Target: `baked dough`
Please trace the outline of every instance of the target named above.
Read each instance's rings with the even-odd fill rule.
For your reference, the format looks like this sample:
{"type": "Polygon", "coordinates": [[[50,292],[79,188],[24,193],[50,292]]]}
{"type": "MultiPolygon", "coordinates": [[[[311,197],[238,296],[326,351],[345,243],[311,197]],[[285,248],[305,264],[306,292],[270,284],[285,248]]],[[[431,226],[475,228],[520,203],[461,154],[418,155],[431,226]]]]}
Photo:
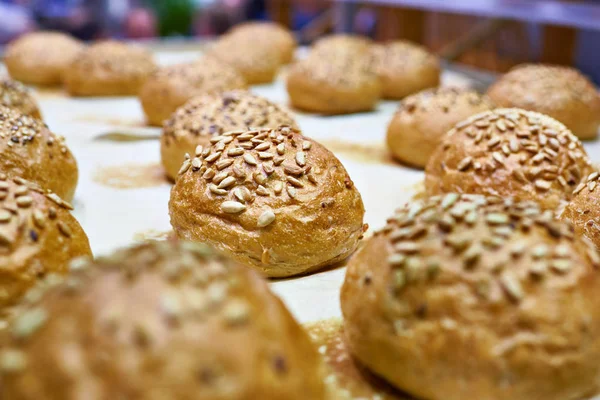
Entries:
{"type": "Polygon", "coordinates": [[[4,78],[6,79],[0,79],[0,105],[14,109],[24,114],[40,119],[42,118],[38,105],[30,90],[20,82],[4,78]]]}
{"type": "Polygon", "coordinates": [[[69,66],[65,72],[64,82],[67,92],[73,96],[120,96],[137,95],[142,86],[155,70],[156,66],[151,54],[143,48],[114,41],[103,41],[87,47],[69,66]]]}
{"type": "Polygon", "coordinates": [[[580,184],[573,192],[573,197],[564,210],[561,218],[569,221],[573,224],[576,234],[584,236],[594,243],[597,248],[600,248],[600,202],[599,173],[594,171],[582,180],[580,184]]]}
{"type": "Polygon", "coordinates": [[[297,46],[297,42],[293,34],[290,30],[279,24],[271,22],[257,22],[248,22],[236,25],[229,33],[229,35],[250,38],[258,45],[272,48],[279,53],[279,58],[283,64],[287,64],[293,61],[295,51],[297,46]]]}
{"type": "Polygon", "coordinates": [[[430,156],[441,142],[448,131],[458,123],[475,114],[494,109],[492,101],[473,90],[450,87],[442,87],[434,89],[428,89],[405,98],[400,104],[387,129],[387,147],[394,158],[404,163],[421,168],[425,167],[430,156]]]}
{"type": "Polygon", "coordinates": [[[161,139],[161,159],[167,175],[170,179],[175,180],[186,154],[194,155],[198,146],[207,147],[211,146],[211,139],[229,131],[262,128],[276,128],[282,125],[298,127],[291,113],[282,107],[264,98],[246,91],[230,91],[219,94],[201,96],[193,99],[180,108],[165,122],[161,139]]]}
{"type": "Polygon", "coordinates": [[[23,35],[8,45],[4,59],[5,64],[9,73],[12,78],[28,84],[52,86],[61,84],[66,69],[84,48],[83,43],[76,39],[63,33],[47,31],[34,32],[23,35]]]}
{"type": "Polygon", "coordinates": [[[174,113],[177,108],[183,105],[190,99],[196,96],[236,89],[243,89],[247,87],[246,83],[242,76],[232,67],[216,60],[207,57],[195,62],[168,66],[160,69],[147,80],[141,89],[139,97],[148,121],[152,125],[159,126],[174,113]]]}
{"type": "Polygon", "coordinates": [[[52,274],[65,275],[69,270],[69,262],[76,257],[91,257],[91,251],[87,236],[77,221],[71,214],[72,206],[53,193],[44,190],[37,185],[20,178],[9,178],[0,172],[0,314],[8,307],[19,303],[26,291],[45,277],[52,274]]]}
{"type": "Polygon", "coordinates": [[[563,124],[545,115],[519,109],[498,109],[478,114],[456,125],[446,136],[442,143],[431,156],[426,168],[425,187],[427,193],[431,195],[455,192],[491,195],[537,201],[543,208],[555,210],[565,202],[569,201],[574,190],[583,178],[592,172],[589,158],[580,141],[563,124]]]}
{"type": "Polygon", "coordinates": [[[203,149],[192,158],[185,161],[171,193],[169,208],[172,228],[179,238],[212,245],[229,256],[260,271],[268,277],[284,277],[311,272],[345,259],[355,250],[365,228],[363,224],[364,208],[361,197],[343,166],[333,154],[321,145],[287,126],[272,130],[232,131],[212,139],[213,145],[203,149]]]}
{"type": "Polygon", "coordinates": [[[370,238],[349,263],[341,295],[341,304],[345,322],[345,337],[353,355],[369,369],[405,392],[422,399],[463,400],[467,399],[554,400],[591,398],[596,391],[600,367],[597,361],[600,356],[600,256],[592,245],[574,235],[570,225],[552,218],[552,212],[542,213],[534,203],[516,203],[510,199],[448,194],[406,205],[393,215],[384,229],[370,238]]]}
{"type": "Polygon", "coordinates": [[[566,125],[580,139],[587,140],[596,138],[600,125],[600,95],[597,89],[591,81],[577,70],[567,67],[537,64],[528,64],[516,67],[502,77],[488,89],[488,95],[501,107],[515,107],[538,112],[551,116],[566,125]]]}
{"type": "Polygon", "coordinates": [[[73,199],[78,179],[78,170],[75,158],[66,145],[64,138],[51,133],[43,122],[30,116],[24,115],[15,110],[0,106],[0,173],[18,177],[33,181],[45,189],[49,189],[68,201],[73,199]]]}
{"type": "Polygon", "coordinates": [[[187,243],[154,242],[121,251],[90,264],[78,263],[77,268],[65,281],[40,292],[11,322],[10,331],[0,337],[0,398],[15,400],[65,400],[92,396],[97,399],[292,400],[325,400],[323,372],[318,355],[307,334],[293,318],[281,301],[270,290],[267,283],[251,270],[215,255],[208,248],[187,243]]]}

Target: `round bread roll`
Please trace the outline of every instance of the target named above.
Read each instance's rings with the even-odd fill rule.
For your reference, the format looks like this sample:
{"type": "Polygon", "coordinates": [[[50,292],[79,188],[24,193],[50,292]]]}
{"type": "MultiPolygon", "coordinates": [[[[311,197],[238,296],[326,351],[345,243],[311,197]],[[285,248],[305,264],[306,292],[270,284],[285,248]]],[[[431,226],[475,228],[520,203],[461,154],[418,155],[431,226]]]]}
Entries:
{"type": "Polygon", "coordinates": [[[498,81],[489,88],[488,94],[499,106],[508,107],[515,107],[538,112],[551,116],[564,124],[577,136],[581,139],[592,139],[597,136],[600,125],[600,95],[593,83],[578,71],[572,68],[548,65],[537,65],[530,64],[517,67],[501,77],[498,81]]]}
{"type": "Polygon", "coordinates": [[[283,64],[288,64],[293,60],[295,51],[297,46],[297,42],[293,34],[290,30],[279,24],[271,22],[248,22],[236,25],[228,34],[234,36],[238,35],[244,38],[251,38],[259,45],[269,47],[273,47],[280,55],[280,59],[283,64]]]}
{"type": "Polygon", "coordinates": [[[534,200],[546,209],[555,209],[571,198],[573,191],[584,177],[591,173],[590,161],[580,141],[562,123],[542,114],[516,109],[498,109],[478,114],[456,125],[445,137],[442,143],[431,156],[426,167],[425,188],[429,195],[455,192],[513,197],[519,200],[534,200]]]}
{"type": "Polygon", "coordinates": [[[0,79],[0,105],[14,109],[24,114],[40,119],[42,118],[38,105],[30,90],[22,84],[20,82],[8,79],[0,79]]]}
{"type": "Polygon", "coordinates": [[[155,73],[146,81],[141,90],[139,97],[148,121],[152,125],[160,126],[176,109],[184,104],[193,97],[206,94],[236,89],[243,89],[247,87],[246,83],[241,75],[232,67],[213,59],[205,58],[201,60],[191,63],[173,65],[162,68],[155,73]]]}
{"type": "Polygon", "coordinates": [[[369,52],[374,44],[369,38],[363,36],[348,34],[332,34],[324,37],[316,41],[311,48],[311,53],[315,54],[328,55],[337,54],[341,52],[353,53],[356,54],[369,52]]]}
{"type": "Polygon", "coordinates": [[[600,174],[595,171],[588,175],[573,192],[573,197],[567,205],[562,213],[561,218],[569,221],[573,224],[576,234],[584,236],[593,242],[596,247],[600,249],[600,188],[596,189],[600,183],[599,178],[600,174]]]}
{"type": "Polygon", "coordinates": [[[333,154],[321,145],[287,126],[272,130],[233,131],[212,139],[213,145],[204,149],[195,157],[184,162],[172,191],[169,206],[171,221],[175,234],[181,239],[210,244],[235,259],[259,270],[268,277],[284,277],[311,272],[345,259],[355,250],[365,228],[363,224],[364,208],[361,197],[343,166],[333,154]]]}
{"type": "Polygon", "coordinates": [[[79,224],[69,211],[73,207],[54,193],[42,190],[39,186],[21,178],[9,178],[0,172],[0,311],[7,307],[18,303],[26,291],[47,274],[67,274],[69,261],[75,257],[91,256],[90,246],[86,235],[79,224]]]}
{"type": "Polygon", "coordinates": [[[73,200],[78,179],[78,170],[75,158],[67,147],[63,137],[53,134],[43,122],[28,115],[24,115],[13,109],[0,106],[0,173],[16,176],[35,182],[45,189],[49,189],[68,201],[73,200]]]}
{"type": "Polygon", "coordinates": [[[251,85],[260,84],[264,84],[273,82],[283,62],[282,55],[277,48],[272,46],[262,45],[256,41],[254,37],[238,35],[226,35],[219,39],[207,53],[207,55],[233,67],[241,74],[246,82],[251,85]]]}
{"type": "Polygon", "coordinates": [[[441,69],[438,58],[423,47],[407,41],[395,41],[387,44],[374,46],[372,50],[371,60],[374,71],[378,74],[382,81],[383,91],[383,98],[393,100],[401,99],[407,96],[429,88],[438,87],[440,83],[441,69]]]}
{"type": "Polygon", "coordinates": [[[358,55],[338,53],[336,57],[322,57],[317,53],[291,66],[287,78],[287,90],[292,106],[301,110],[327,115],[333,115],[363,112],[373,110],[380,99],[382,91],[381,81],[370,69],[364,58],[358,55]]]}
{"type": "Polygon", "coordinates": [[[64,81],[67,92],[73,96],[118,96],[137,95],[142,86],[156,69],[151,53],[139,47],[113,41],[103,41],[90,46],[80,53],[78,57],[70,64],[65,73],[64,81]]]}
{"type": "Polygon", "coordinates": [[[57,32],[36,32],[25,34],[9,44],[5,53],[4,62],[11,78],[30,84],[51,86],[61,84],[66,70],[84,47],[83,43],[70,36],[57,32]]]}
{"type": "Polygon", "coordinates": [[[0,337],[0,397],[13,400],[114,399],[277,400],[324,399],[323,375],[318,355],[307,334],[293,318],[283,304],[269,289],[267,283],[251,270],[215,255],[205,246],[156,242],[121,251],[90,264],[81,264],[65,281],[35,293],[35,299],[11,321],[10,330],[0,337]]]}
{"type": "Polygon", "coordinates": [[[382,231],[375,234],[350,261],[341,293],[341,302],[345,323],[345,337],[354,356],[371,370],[402,390],[418,398],[456,400],[473,399],[550,400],[581,399],[594,394],[600,370],[597,360],[600,355],[600,256],[591,244],[574,236],[571,225],[553,219],[551,211],[542,214],[535,203],[516,203],[496,197],[447,194],[411,204],[397,211],[382,231]]]}
{"type": "Polygon", "coordinates": [[[446,133],[458,123],[475,114],[494,109],[492,101],[473,90],[450,87],[442,87],[435,89],[429,89],[407,97],[401,102],[398,110],[392,119],[387,130],[387,146],[393,157],[400,161],[413,166],[424,168],[430,156],[442,141],[446,133]]]}
{"type": "MultiPolygon", "coordinates": [[[[257,128],[276,128],[282,125],[297,127],[295,120],[288,111],[264,98],[245,91],[231,91],[220,94],[202,96],[193,99],[180,108],[165,122],[161,139],[161,159],[167,175],[170,179],[175,180],[186,154],[194,155],[198,146],[207,147],[211,146],[211,139],[226,132],[236,130],[247,130],[257,128]]],[[[204,150],[198,149],[200,153],[204,150]]]]}

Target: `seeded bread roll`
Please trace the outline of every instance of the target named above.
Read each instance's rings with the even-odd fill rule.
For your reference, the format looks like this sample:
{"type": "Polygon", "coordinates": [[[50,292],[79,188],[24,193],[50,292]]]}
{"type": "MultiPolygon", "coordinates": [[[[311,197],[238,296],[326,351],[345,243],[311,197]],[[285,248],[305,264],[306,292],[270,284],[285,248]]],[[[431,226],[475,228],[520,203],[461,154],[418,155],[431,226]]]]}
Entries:
{"type": "Polygon", "coordinates": [[[9,44],[4,59],[7,69],[12,78],[29,84],[50,86],[61,84],[66,69],[84,48],[83,43],[70,36],[57,32],[36,32],[25,34],[9,44]]]}
{"type": "Polygon", "coordinates": [[[12,321],[10,332],[0,337],[0,377],[2,381],[0,397],[13,400],[72,400],[90,396],[100,399],[114,399],[277,400],[324,399],[324,388],[318,355],[309,338],[282,303],[269,289],[267,283],[251,270],[213,254],[206,247],[156,242],[124,250],[88,265],[83,264],[62,283],[35,294],[41,299],[34,301],[12,321]]]}
{"type": "Polygon", "coordinates": [[[577,136],[581,139],[592,139],[597,136],[600,125],[600,94],[592,82],[576,69],[560,66],[527,64],[515,68],[503,76],[489,88],[488,94],[499,106],[508,107],[515,107],[538,112],[551,116],[564,124],[577,136]]]}
{"type": "Polygon", "coordinates": [[[370,51],[374,43],[368,38],[363,36],[348,34],[332,34],[324,37],[316,41],[311,48],[311,53],[315,54],[318,53],[324,56],[329,56],[343,52],[358,54],[361,53],[365,54],[370,51]]]}
{"type": "Polygon", "coordinates": [[[43,122],[30,116],[24,115],[15,110],[0,106],[0,172],[12,176],[16,176],[33,181],[45,189],[49,189],[68,201],[73,199],[78,179],[78,169],[75,159],[67,147],[63,137],[52,134],[43,122]]]}
{"type": "Polygon", "coordinates": [[[145,81],[149,78],[156,68],[152,55],[147,51],[139,47],[113,41],[104,41],[92,45],[81,52],[65,71],[65,86],[68,93],[73,96],[120,96],[137,95],[145,81]]]}
{"type": "Polygon", "coordinates": [[[600,249],[600,189],[599,172],[592,172],[587,176],[573,192],[573,197],[567,205],[560,218],[570,221],[573,225],[577,234],[586,237],[593,242],[596,247],[600,249]]]}
{"type": "Polygon", "coordinates": [[[513,197],[519,200],[534,200],[546,209],[555,209],[571,198],[573,191],[584,177],[592,172],[588,156],[579,140],[562,123],[542,114],[516,109],[498,109],[478,114],[456,125],[446,136],[442,143],[431,156],[426,167],[425,188],[429,195],[455,192],[513,197]]]}
{"type": "Polygon", "coordinates": [[[387,146],[392,155],[400,161],[420,168],[424,168],[430,156],[442,141],[446,133],[458,123],[475,114],[494,109],[493,104],[487,97],[483,96],[472,90],[449,87],[442,87],[423,91],[405,98],[401,103],[387,129],[387,146]]]}
{"type": "Polygon", "coordinates": [[[600,256],[591,244],[575,236],[570,225],[553,219],[551,210],[542,214],[535,203],[515,203],[511,200],[470,195],[446,194],[410,204],[397,211],[382,231],[375,234],[349,263],[341,297],[346,339],[354,356],[371,370],[402,390],[421,399],[462,400],[466,399],[557,400],[589,398],[595,391],[600,369],[597,361],[600,354],[600,275],[600,256]]]}
{"type": "Polygon", "coordinates": [[[139,97],[148,121],[152,125],[160,126],[179,107],[183,105],[190,99],[196,96],[236,89],[243,89],[247,87],[246,83],[236,69],[213,59],[205,58],[197,62],[168,66],[160,69],[148,79],[141,89],[139,97]]]}
{"type": "Polygon", "coordinates": [[[237,260],[259,270],[268,277],[284,277],[311,272],[345,259],[355,250],[364,230],[363,224],[364,208],[361,197],[343,166],[332,153],[316,142],[287,127],[271,130],[233,131],[212,139],[213,145],[204,149],[200,155],[185,161],[172,191],[169,206],[171,221],[175,234],[182,239],[210,244],[237,260]]]}
{"type": "Polygon", "coordinates": [[[243,35],[225,35],[216,42],[213,47],[208,50],[207,56],[215,59],[231,66],[237,70],[243,77],[246,82],[251,85],[264,84],[273,82],[283,62],[282,55],[275,46],[261,45],[254,37],[243,35]]]}
{"type": "Polygon", "coordinates": [[[371,57],[372,67],[382,80],[383,90],[383,98],[393,100],[401,99],[422,90],[435,87],[440,84],[441,69],[438,58],[423,47],[407,41],[396,41],[381,45],[373,46],[371,57]]]}
{"type": "Polygon", "coordinates": [[[5,174],[0,174],[0,312],[7,307],[16,304],[28,289],[45,276],[49,274],[65,274],[68,270],[69,261],[74,258],[84,256],[92,256],[87,236],[70,212],[72,206],[53,193],[45,191],[35,184],[20,178],[9,179],[5,174]]]}
{"type": "Polygon", "coordinates": [[[264,98],[245,91],[232,91],[219,94],[202,96],[191,100],[179,109],[165,122],[161,139],[161,155],[162,163],[169,178],[175,180],[186,154],[193,155],[197,153],[201,154],[203,150],[211,145],[211,139],[226,132],[236,130],[247,130],[253,128],[276,128],[282,125],[297,127],[296,122],[288,111],[264,98]]]}
{"type": "Polygon", "coordinates": [[[0,104],[2,105],[16,110],[23,114],[29,115],[35,118],[41,119],[41,114],[37,103],[29,89],[22,84],[20,82],[8,79],[0,79],[0,104]]]}
{"type": "Polygon", "coordinates": [[[287,78],[287,90],[292,106],[301,110],[327,115],[355,113],[369,111],[374,109],[381,96],[382,88],[380,80],[371,70],[365,58],[351,53],[346,54],[340,52],[335,56],[324,57],[317,53],[291,66],[287,78]]]}
{"type": "Polygon", "coordinates": [[[239,36],[243,38],[252,38],[258,45],[273,48],[280,55],[280,59],[283,64],[288,64],[293,60],[295,51],[297,46],[297,42],[293,34],[290,30],[279,24],[271,22],[248,22],[236,25],[228,34],[232,36],[239,36]]]}

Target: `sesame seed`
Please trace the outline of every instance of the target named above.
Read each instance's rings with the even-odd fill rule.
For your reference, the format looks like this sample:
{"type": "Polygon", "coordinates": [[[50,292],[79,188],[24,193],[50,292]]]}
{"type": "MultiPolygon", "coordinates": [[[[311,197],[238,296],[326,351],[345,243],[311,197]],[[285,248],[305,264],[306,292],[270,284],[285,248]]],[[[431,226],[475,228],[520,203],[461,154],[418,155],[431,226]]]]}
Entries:
{"type": "Polygon", "coordinates": [[[600,174],[598,172],[594,172],[590,174],[589,175],[587,179],[588,182],[597,179],[600,174]]]}
{"type": "Polygon", "coordinates": [[[304,186],[304,184],[302,182],[295,178],[290,176],[287,176],[286,181],[287,179],[287,182],[297,188],[303,188],[304,186]]]}
{"type": "Polygon", "coordinates": [[[249,309],[248,305],[239,301],[234,301],[227,305],[223,311],[223,316],[226,323],[230,326],[238,326],[243,325],[249,321],[249,309]]]}
{"type": "Polygon", "coordinates": [[[284,155],[285,153],[285,145],[284,143],[280,143],[276,148],[278,154],[280,155],[284,155]]]}
{"type": "Polygon", "coordinates": [[[287,185],[286,188],[288,194],[290,198],[296,198],[297,194],[296,189],[292,186],[287,185]]]}
{"type": "Polygon", "coordinates": [[[21,196],[23,197],[19,197],[16,199],[16,203],[19,207],[26,208],[27,208],[31,206],[33,202],[33,198],[29,196],[21,196]]]}
{"type": "Polygon", "coordinates": [[[271,224],[275,219],[275,215],[272,210],[268,210],[266,211],[265,211],[259,216],[257,224],[258,227],[261,228],[265,227],[271,224]]]}
{"type": "Polygon", "coordinates": [[[548,246],[542,244],[537,246],[532,249],[532,257],[536,259],[545,258],[548,254],[548,246]]]}
{"type": "Polygon", "coordinates": [[[246,210],[246,206],[243,204],[239,202],[233,201],[225,201],[221,206],[221,210],[226,213],[231,214],[237,214],[242,212],[246,210]]]}
{"type": "Polygon", "coordinates": [[[555,260],[551,261],[550,266],[553,270],[560,274],[565,273],[571,270],[572,266],[570,260],[564,259],[558,259],[560,260],[555,260]]]}
{"type": "Polygon", "coordinates": [[[460,197],[458,194],[454,193],[448,193],[450,194],[446,194],[442,200],[441,205],[442,209],[447,209],[454,205],[459,198],[460,197]]]}
{"type": "Polygon", "coordinates": [[[236,178],[229,176],[228,176],[219,183],[218,186],[219,189],[223,189],[227,188],[231,186],[236,183],[236,178]]]}
{"type": "Polygon", "coordinates": [[[197,157],[196,157],[192,160],[192,164],[191,165],[193,170],[196,171],[200,169],[202,165],[202,164],[201,160],[197,157]]]}
{"type": "Polygon", "coordinates": [[[215,161],[220,157],[222,153],[221,152],[217,152],[205,157],[205,161],[208,163],[211,163],[215,161]]]}
{"type": "Polygon", "coordinates": [[[509,222],[509,218],[507,214],[499,213],[490,213],[486,215],[486,222],[491,225],[497,225],[506,224],[509,222]]]}
{"type": "Polygon", "coordinates": [[[223,159],[225,160],[221,160],[215,163],[215,167],[220,171],[232,165],[234,161],[233,159],[223,159]]]}
{"type": "Polygon", "coordinates": [[[596,181],[592,181],[587,183],[587,187],[590,192],[593,192],[597,185],[597,183],[596,181]]]}
{"type": "Polygon", "coordinates": [[[270,196],[270,192],[268,190],[265,186],[259,185],[256,190],[256,194],[257,194],[261,196],[270,196]]]}
{"type": "Polygon", "coordinates": [[[208,168],[204,174],[203,174],[202,178],[207,180],[211,180],[215,175],[216,173],[213,169],[209,168],[209,170],[208,168]]]}
{"type": "Polygon", "coordinates": [[[457,170],[461,171],[465,171],[466,170],[471,166],[472,162],[472,158],[467,156],[460,161],[457,167],[457,170]]]}
{"type": "Polygon", "coordinates": [[[310,149],[312,145],[312,143],[308,141],[304,141],[302,144],[302,150],[306,151],[310,150],[310,149]]]}
{"type": "Polygon", "coordinates": [[[6,210],[0,210],[0,223],[5,223],[10,221],[12,217],[12,213],[6,210]]]}
{"type": "Polygon", "coordinates": [[[396,244],[394,247],[395,251],[397,251],[401,253],[410,254],[414,254],[419,252],[421,248],[419,244],[415,242],[405,241],[406,242],[401,242],[396,244]]]}
{"type": "Polygon", "coordinates": [[[275,194],[280,194],[283,190],[283,183],[281,182],[275,182],[273,186],[273,191],[274,189],[275,194]]]}
{"type": "Polygon", "coordinates": [[[67,237],[71,237],[72,233],[71,234],[71,229],[64,223],[62,221],[58,221],[57,224],[57,226],[59,230],[63,235],[67,237]]]}
{"type": "Polygon", "coordinates": [[[227,151],[227,155],[233,157],[238,156],[244,154],[245,150],[243,148],[237,147],[236,148],[232,148],[227,151]]]}
{"type": "Polygon", "coordinates": [[[392,254],[392,255],[388,257],[387,262],[392,266],[398,267],[403,265],[406,259],[406,256],[402,254],[392,254]]]}
{"type": "Polygon", "coordinates": [[[306,164],[305,153],[303,152],[297,152],[295,156],[295,160],[297,164],[301,167],[305,166],[306,164]]]}
{"type": "Polygon", "coordinates": [[[228,193],[227,190],[221,189],[216,185],[211,183],[208,187],[209,187],[210,192],[217,195],[225,195],[228,193]]]}
{"type": "Polygon", "coordinates": [[[25,353],[21,351],[17,350],[9,349],[5,349],[0,355],[0,370],[6,373],[14,373],[19,372],[25,369],[27,365],[27,361],[25,353]]]}
{"type": "Polygon", "coordinates": [[[539,179],[537,179],[534,184],[536,188],[541,190],[546,191],[550,189],[552,184],[551,182],[545,180],[539,179]]]}
{"type": "Polygon", "coordinates": [[[515,277],[511,275],[505,274],[500,279],[502,286],[511,300],[516,301],[520,301],[524,296],[523,290],[521,285],[519,281],[515,277]]]}
{"type": "Polygon", "coordinates": [[[224,171],[215,175],[212,181],[216,184],[218,185],[219,183],[229,176],[229,172],[225,171],[224,171]]]}
{"type": "MultiPolygon", "coordinates": [[[[262,152],[270,148],[271,144],[272,143],[266,142],[264,142],[255,147],[255,150],[259,152],[262,152]]],[[[267,153],[270,154],[272,153],[267,153]]]]}
{"type": "Polygon", "coordinates": [[[196,157],[200,157],[201,156],[203,151],[203,147],[202,145],[198,145],[197,147],[196,145],[195,151],[195,155],[196,157]]]}

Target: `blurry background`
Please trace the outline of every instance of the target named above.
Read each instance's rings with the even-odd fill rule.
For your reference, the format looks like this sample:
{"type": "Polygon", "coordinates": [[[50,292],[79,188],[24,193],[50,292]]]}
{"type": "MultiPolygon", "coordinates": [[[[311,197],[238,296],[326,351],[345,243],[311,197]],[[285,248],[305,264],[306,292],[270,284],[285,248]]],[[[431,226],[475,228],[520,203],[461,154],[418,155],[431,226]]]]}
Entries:
{"type": "Polygon", "coordinates": [[[307,43],[324,34],[335,31],[354,32],[370,36],[377,40],[404,38],[423,44],[446,59],[485,70],[503,72],[516,64],[532,61],[576,66],[600,84],[600,0],[326,0],[0,0],[0,42],[5,43],[26,32],[39,29],[64,30],[84,40],[112,37],[134,39],[209,37],[223,33],[233,25],[246,20],[275,20],[295,30],[301,42],[307,43]]]}

